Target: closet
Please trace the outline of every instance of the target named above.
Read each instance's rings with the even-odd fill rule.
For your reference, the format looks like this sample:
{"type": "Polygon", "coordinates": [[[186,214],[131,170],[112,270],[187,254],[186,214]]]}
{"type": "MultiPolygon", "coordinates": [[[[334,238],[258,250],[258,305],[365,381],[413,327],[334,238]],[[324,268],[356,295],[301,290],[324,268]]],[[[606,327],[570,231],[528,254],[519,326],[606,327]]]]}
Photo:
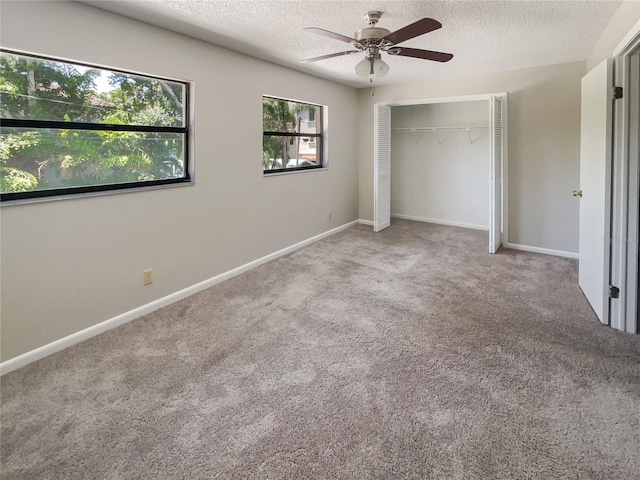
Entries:
{"type": "Polygon", "coordinates": [[[390,224],[390,218],[394,217],[485,230],[489,232],[489,252],[495,253],[502,243],[503,139],[502,100],[498,95],[483,95],[469,100],[376,105],[375,158],[375,185],[374,230],[380,231],[390,224]]]}
{"type": "Polygon", "coordinates": [[[489,230],[489,185],[490,165],[487,159],[490,146],[489,130],[488,101],[481,101],[402,106],[391,107],[391,216],[478,229],[489,230]]]}

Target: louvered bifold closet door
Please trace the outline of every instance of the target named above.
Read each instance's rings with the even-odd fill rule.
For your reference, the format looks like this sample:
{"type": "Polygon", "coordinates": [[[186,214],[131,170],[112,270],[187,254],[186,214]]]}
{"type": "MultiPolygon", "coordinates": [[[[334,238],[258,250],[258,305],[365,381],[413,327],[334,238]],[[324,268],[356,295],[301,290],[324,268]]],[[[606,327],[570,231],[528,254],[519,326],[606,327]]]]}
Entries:
{"type": "Polygon", "coordinates": [[[374,231],[378,232],[390,226],[391,210],[391,129],[391,108],[387,106],[375,105],[375,126],[374,139],[375,137],[374,155],[374,231]]]}
{"type": "Polygon", "coordinates": [[[491,161],[490,184],[490,214],[489,231],[490,229],[489,249],[490,253],[496,253],[502,243],[501,235],[502,229],[502,172],[503,150],[503,136],[502,105],[501,98],[497,97],[492,97],[491,102],[491,161]]]}

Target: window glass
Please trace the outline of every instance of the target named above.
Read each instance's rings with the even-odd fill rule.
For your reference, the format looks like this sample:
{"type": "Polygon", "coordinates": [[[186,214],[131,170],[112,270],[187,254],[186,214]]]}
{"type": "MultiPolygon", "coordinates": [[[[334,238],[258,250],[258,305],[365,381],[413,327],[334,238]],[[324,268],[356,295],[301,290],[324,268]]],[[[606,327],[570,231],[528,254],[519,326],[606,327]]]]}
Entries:
{"type": "Polygon", "coordinates": [[[188,84],[181,82],[104,69],[6,51],[0,53],[0,188],[3,200],[69,194],[189,181],[187,150],[187,106],[188,84]]]}

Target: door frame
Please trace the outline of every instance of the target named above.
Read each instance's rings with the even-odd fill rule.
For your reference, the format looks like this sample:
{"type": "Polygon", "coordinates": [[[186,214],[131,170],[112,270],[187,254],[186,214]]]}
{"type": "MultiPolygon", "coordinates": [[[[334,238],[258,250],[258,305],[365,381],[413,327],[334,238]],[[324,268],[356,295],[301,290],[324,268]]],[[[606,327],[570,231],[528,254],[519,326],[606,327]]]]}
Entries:
{"type": "MultiPolygon", "coordinates": [[[[508,243],[508,96],[507,92],[499,92],[497,93],[491,93],[472,95],[427,98],[379,102],[373,104],[389,107],[462,102],[485,100],[488,102],[490,112],[492,98],[499,97],[502,103],[502,124],[503,132],[502,147],[503,151],[502,156],[501,208],[501,218],[497,219],[502,223],[500,244],[505,245],[508,243]]],[[[374,106],[374,125],[378,125],[378,120],[377,115],[378,109],[374,106]]],[[[374,212],[376,211],[378,200],[377,195],[374,194],[374,212]]],[[[377,134],[374,131],[374,147],[378,142],[377,134]]],[[[377,158],[374,154],[374,173],[376,170],[377,158]]],[[[489,225],[490,230],[493,225],[489,225]]],[[[491,158],[491,151],[489,155],[491,158]]]]}
{"type": "Polygon", "coordinates": [[[619,288],[619,298],[610,300],[610,327],[631,333],[640,333],[638,311],[639,293],[638,295],[639,271],[638,234],[639,230],[638,207],[638,199],[640,195],[640,161],[636,150],[631,147],[631,89],[639,85],[631,85],[632,79],[630,64],[632,57],[636,55],[640,46],[640,23],[638,21],[614,51],[614,85],[623,87],[623,99],[614,100],[613,153],[612,217],[611,254],[611,284],[619,288]]]}

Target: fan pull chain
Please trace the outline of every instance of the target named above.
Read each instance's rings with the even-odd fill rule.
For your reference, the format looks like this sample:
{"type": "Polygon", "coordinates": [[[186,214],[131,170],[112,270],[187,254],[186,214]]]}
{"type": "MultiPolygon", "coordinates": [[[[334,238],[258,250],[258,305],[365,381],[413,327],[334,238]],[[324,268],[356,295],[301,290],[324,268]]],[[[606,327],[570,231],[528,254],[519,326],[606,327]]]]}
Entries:
{"type": "Polygon", "coordinates": [[[371,94],[369,95],[373,97],[374,95],[373,80],[373,76],[370,76],[371,92],[371,94]]]}

